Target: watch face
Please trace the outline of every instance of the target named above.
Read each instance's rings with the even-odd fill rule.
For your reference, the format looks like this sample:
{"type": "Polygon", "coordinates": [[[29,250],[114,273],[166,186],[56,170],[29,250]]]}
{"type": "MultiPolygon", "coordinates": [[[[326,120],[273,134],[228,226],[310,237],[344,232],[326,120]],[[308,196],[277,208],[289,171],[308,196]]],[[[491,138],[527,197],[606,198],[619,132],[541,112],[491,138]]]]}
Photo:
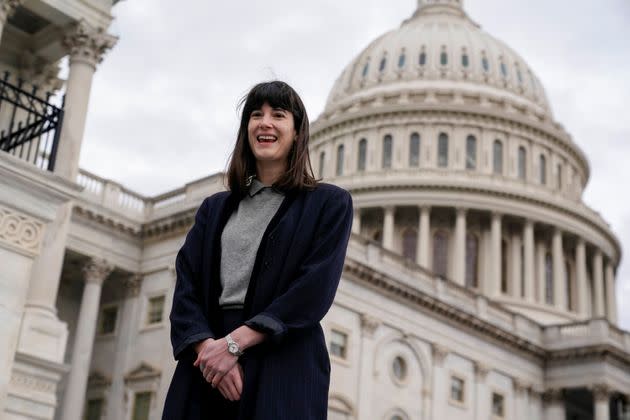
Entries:
{"type": "Polygon", "coordinates": [[[229,343],[228,349],[230,353],[234,354],[238,352],[238,345],[235,343],[231,343],[230,345],[229,343]]]}

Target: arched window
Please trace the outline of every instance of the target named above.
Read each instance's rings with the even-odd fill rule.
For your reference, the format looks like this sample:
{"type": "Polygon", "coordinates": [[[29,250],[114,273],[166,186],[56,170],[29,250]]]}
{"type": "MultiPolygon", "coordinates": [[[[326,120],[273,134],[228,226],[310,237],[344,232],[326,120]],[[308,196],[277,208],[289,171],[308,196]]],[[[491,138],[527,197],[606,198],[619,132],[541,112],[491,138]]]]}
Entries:
{"type": "Polygon", "coordinates": [[[448,257],[448,234],[444,231],[439,230],[434,233],[433,238],[433,271],[437,276],[447,277],[448,257]]]}
{"type": "Polygon", "coordinates": [[[438,139],[438,167],[448,167],[448,135],[445,133],[440,133],[438,139]]]}
{"type": "Polygon", "coordinates": [[[382,168],[391,168],[392,160],[392,142],[393,144],[392,136],[388,134],[384,136],[383,141],[383,145],[382,168]]]}
{"type": "Polygon", "coordinates": [[[403,234],[403,256],[408,259],[414,261],[416,260],[417,242],[418,237],[417,232],[413,229],[406,229],[403,234]]]}
{"type": "Polygon", "coordinates": [[[501,242],[501,293],[508,293],[508,246],[507,241],[503,240],[501,242]]]}
{"type": "Polygon", "coordinates": [[[464,51],[463,51],[461,59],[462,65],[465,69],[466,68],[469,66],[469,58],[466,52],[464,51]]]}
{"type": "Polygon", "coordinates": [[[422,51],[419,56],[419,64],[420,66],[424,66],[426,63],[426,55],[425,51],[422,51]]]}
{"type": "Polygon", "coordinates": [[[473,288],[478,288],[478,271],[479,249],[479,242],[477,236],[467,232],[466,239],[466,260],[465,283],[466,287],[473,288]]]}
{"type": "Polygon", "coordinates": [[[400,54],[398,62],[398,66],[399,68],[403,68],[405,64],[406,58],[404,52],[400,54]]]}
{"type": "Polygon", "coordinates": [[[557,186],[559,190],[562,189],[562,164],[558,164],[557,167],[557,186]]]}
{"type": "Polygon", "coordinates": [[[518,178],[524,180],[526,179],[526,151],[524,147],[520,146],[518,149],[518,178]]]}
{"type": "Polygon", "coordinates": [[[553,274],[552,257],[550,253],[545,254],[545,265],[544,269],[545,275],[545,303],[552,305],[554,301],[553,290],[553,274]]]}
{"type": "Polygon", "coordinates": [[[379,69],[380,72],[383,72],[385,70],[387,59],[386,61],[386,57],[383,57],[380,62],[379,69]]]}
{"type": "Polygon", "coordinates": [[[343,175],[344,163],[344,145],[339,145],[337,149],[336,173],[337,177],[343,175]]]}
{"type": "Polygon", "coordinates": [[[476,169],[477,151],[476,143],[476,139],[473,135],[469,135],[466,140],[466,169],[476,169]]]}
{"type": "Polygon", "coordinates": [[[365,78],[367,76],[369,69],[369,61],[365,63],[362,72],[362,77],[365,78]]]}
{"type": "Polygon", "coordinates": [[[523,82],[522,74],[519,67],[517,66],[516,65],[516,70],[517,78],[520,86],[523,82]]]}
{"type": "Polygon", "coordinates": [[[503,174],[503,146],[501,140],[495,140],[493,144],[493,172],[496,174],[503,174]]]}
{"type": "Polygon", "coordinates": [[[366,167],[367,144],[367,140],[364,138],[359,141],[358,154],[358,158],[357,167],[358,171],[364,171],[366,167]]]}
{"type": "Polygon", "coordinates": [[[564,265],[564,278],[567,288],[566,293],[567,291],[567,307],[571,311],[575,311],[575,302],[573,302],[573,284],[571,284],[572,279],[571,274],[571,264],[565,260],[564,265]]]}
{"type": "Polygon", "coordinates": [[[504,78],[507,78],[508,74],[507,67],[506,65],[502,60],[500,64],[501,73],[504,78]]]}
{"type": "Polygon", "coordinates": [[[545,156],[541,154],[539,160],[539,167],[540,183],[543,185],[547,184],[546,183],[546,158],[545,156]]]}
{"type": "Polygon", "coordinates": [[[324,177],[325,161],[325,153],[323,150],[321,153],[320,151],[319,164],[319,177],[322,178],[324,177]]]}
{"type": "Polygon", "coordinates": [[[489,62],[486,56],[485,57],[485,53],[482,54],[484,54],[482,57],[482,67],[485,73],[488,73],[489,71],[489,62]]]}
{"type": "Polygon", "coordinates": [[[409,167],[419,167],[420,163],[420,137],[418,133],[414,133],[410,135],[409,152],[409,167]]]}

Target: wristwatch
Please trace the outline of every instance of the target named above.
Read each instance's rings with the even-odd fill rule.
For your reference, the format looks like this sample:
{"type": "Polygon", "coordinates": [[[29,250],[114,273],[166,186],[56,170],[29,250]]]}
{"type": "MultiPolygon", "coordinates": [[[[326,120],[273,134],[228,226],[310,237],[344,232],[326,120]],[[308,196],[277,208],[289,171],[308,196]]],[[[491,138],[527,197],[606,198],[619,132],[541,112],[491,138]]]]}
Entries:
{"type": "Polygon", "coordinates": [[[227,344],[227,348],[229,353],[237,357],[241,357],[244,353],[240,350],[239,346],[233,339],[230,334],[227,334],[225,338],[226,338],[227,344]]]}

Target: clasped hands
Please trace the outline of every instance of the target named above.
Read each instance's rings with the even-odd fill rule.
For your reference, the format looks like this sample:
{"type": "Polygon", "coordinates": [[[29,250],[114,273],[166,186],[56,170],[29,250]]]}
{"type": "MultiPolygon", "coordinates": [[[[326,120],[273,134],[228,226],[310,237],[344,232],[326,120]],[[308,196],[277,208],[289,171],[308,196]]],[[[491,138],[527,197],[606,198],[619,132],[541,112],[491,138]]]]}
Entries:
{"type": "Polygon", "coordinates": [[[242,368],[238,362],[238,358],[228,352],[226,338],[216,339],[209,338],[198,343],[195,347],[197,354],[197,358],[194,363],[194,366],[199,368],[203,376],[206,380],[213,388],[217,388],[225,398],[231,401],[236,401],[240,400],[243,386],[243,372],[242,368]]]}

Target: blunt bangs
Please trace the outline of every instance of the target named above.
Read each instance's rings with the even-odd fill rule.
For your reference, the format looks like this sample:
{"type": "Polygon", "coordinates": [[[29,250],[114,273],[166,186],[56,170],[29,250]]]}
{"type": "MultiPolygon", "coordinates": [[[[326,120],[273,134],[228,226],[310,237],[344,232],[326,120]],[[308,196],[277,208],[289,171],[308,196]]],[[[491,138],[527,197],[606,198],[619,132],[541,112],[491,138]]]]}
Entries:
{"type": "Polygon", "coordinates": [[[300,126],[303,118],[302,111],[303,106],[296,92],[286,83],[279,81],[273,81],[260,83],[253,87],[249,93],[242,99],[239,105],[243,107],[243,120],[247,121],[253,111],[262,108],[263,104],[267,103],[273,108],[279,108],[291,112],[293,115],[296,128],[300,126]]]}

